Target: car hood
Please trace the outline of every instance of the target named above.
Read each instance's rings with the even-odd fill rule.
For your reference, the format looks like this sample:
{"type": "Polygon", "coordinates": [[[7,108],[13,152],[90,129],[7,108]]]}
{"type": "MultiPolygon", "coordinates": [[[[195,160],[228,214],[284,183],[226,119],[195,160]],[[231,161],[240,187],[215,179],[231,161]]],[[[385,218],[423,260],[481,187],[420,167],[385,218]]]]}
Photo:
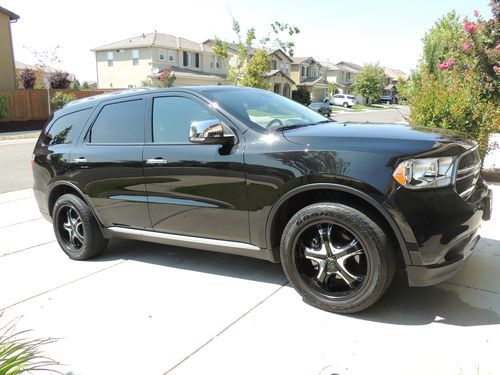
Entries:
{"type": "Polygon", "coordinates": [[[329,122],[324,124],[312,125],[283,131],[284,137],[294,143],[301,144],[311,148],[323,148],[334,147],[338,149],[385,150],[404,154],[419,153],[435,150],[446,150],[451,154],[460,153],[475,146],[475,142],[466,138],[455,132],[432,128],[406,125],[402,124],[358,123],[329,122]]]}

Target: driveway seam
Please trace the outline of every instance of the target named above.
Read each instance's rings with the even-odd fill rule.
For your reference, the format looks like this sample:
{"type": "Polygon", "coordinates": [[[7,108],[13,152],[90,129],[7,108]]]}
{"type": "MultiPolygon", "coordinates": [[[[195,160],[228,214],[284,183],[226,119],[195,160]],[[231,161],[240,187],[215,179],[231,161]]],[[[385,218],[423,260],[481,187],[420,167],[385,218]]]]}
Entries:
{"type": "Polygon", "coordinates": [[[21,222],[20,222],[9,224],[5,226],[1,226],[0,229],[7,228],[17,225],[26,223],[35,221],[41,219],[41,217],[36,217],[38,218],[28,220],[21,222]]]}
{"type": "Polygon", "coordinates": [[[3,257],[10,255],[11,255],[27,250],[37,247],[45,245],[51,243],[56,242],[56,240],[53,240],[45,242],[30,246],[29,247],[13,251],[2,254],[0,254],[0,258],[3,257]]]}
{"type": "Polygon", "coordinates": [[[107,270],[122,264],[128,261],[128,258],[117,263],[104,268],[86,275],[81,277],[65,283],[37,294],[29,297],[17,302],[2,308],[0,308],[0,313],[12,307],[33,299],[35,298],[51,292],[72,284],[84,279],[88,278],[99,273],[107,270]]]}
{"type": "Polygon", "coordinates": [[[166,375],[178,367],[204,348],[214,340],[221,335],[261,305],[267,301],[289,283],[287,281],[262,300],[256,304],[247,311],[234,320],[220,331],[204,343],[197,348],[176,364],[162,374],[166,375]]]}
{"type": "Polygon", "coordinates": [[[486,289],[480,288],[464,285],[458,283],[450,282],[444,282],[444,283],[449,285],[462,287],[475,290],[487,292],[499,295],[500,293],[495,291],[488,290],[486,289]]]}

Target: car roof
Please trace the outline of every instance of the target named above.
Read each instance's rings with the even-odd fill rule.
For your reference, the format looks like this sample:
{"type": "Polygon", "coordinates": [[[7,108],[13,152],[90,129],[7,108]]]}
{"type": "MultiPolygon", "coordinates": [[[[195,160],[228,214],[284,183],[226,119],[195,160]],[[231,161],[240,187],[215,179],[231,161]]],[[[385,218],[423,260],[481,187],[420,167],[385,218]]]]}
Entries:
{"type": "MultiPolygon", "coordinates": [[[[221,90],[261,90],[247,87],[226,86],[220,85],[208,85],[204,86],[192,86],[164,88],[145,88],[129,89],[104,93],[72,101],[68,103],[61,109],[56,114],[61,115],[76,111],[97,106],[104,101],[114,99],[119,99],[136,96],[143,94],[170,92],[174,92],[197,93],[201,94],[206,91],[221,90]]],[[[269,92],[266,90],[262,90],[263,91],[269,92]]]]}

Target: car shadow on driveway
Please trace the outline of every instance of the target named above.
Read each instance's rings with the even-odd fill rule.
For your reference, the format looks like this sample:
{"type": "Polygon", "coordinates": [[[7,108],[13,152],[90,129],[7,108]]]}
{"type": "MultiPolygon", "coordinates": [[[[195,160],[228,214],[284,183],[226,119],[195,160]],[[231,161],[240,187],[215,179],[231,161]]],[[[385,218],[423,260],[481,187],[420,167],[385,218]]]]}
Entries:
{"type": "MultiPolygon", "coordinates": [[[[432,287],[416,288],[409,288],[404,272],[399,272],[382,299],[368,310],[349,316],[354,318],[389,324],[406,325],[426,325],[434,322],[459,326],[471,326],[500,324],[498,303],[490,303],[492,298],[499,297],[496,293],[468,288],[468,292],[474,293],[474,299],[478,304],[489,308],[480,308],[467,304],[459,295],[458,290],[463,287],[448,283],[432,287]]],[[[285,285],[287,281],[283,271],[281,265],[261,260],[234,255],[134,241],[117,239],[111,241],[107,251],[101,257],[95,258],[95,262],[123,259],[139,262],[145,262],[164,267],[237,278],[279,285],[285,285]]],[[[500,242],[495,240],[487,240],[495,242],[494,246],[500,246],[500,242]]]]}

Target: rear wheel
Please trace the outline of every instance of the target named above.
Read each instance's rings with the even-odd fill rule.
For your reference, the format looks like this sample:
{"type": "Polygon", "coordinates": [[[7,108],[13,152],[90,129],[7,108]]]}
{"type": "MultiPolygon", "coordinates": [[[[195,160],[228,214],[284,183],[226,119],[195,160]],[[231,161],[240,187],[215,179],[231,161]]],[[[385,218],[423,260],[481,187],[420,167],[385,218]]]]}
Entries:
{"type": "Polygon", "coordinates": [[[93,257],[102,252],[107,246],[108,240],[104,238],[97,222],[90,209],[83,200],[72,194],[65,194],[58,199],[55,203],[52,216],[54,229],[57,240],[62,249],[71,259],[78,260],[85,260],[93,257]]]}
{"type": "Polygon", "coordinates": [[[346,102],[344,102],[343,105],[344,108],[348,108],[349,106],[350,105],[346,102]]]}
{"type": "Polygon", "coordinates": [[[363,213],[351,207],[336,203],[321,203],[306,207],[295,214],[290,220],[284,230],[281,242],[281,257],[284,270],[290,282],[301,296],[312,305],[328,311],[343,313],[352,313],[364,310],[379,300],[393,279],[396,266],[396,258],[394,249],[390,241],[378,224],[363,213]]]}

